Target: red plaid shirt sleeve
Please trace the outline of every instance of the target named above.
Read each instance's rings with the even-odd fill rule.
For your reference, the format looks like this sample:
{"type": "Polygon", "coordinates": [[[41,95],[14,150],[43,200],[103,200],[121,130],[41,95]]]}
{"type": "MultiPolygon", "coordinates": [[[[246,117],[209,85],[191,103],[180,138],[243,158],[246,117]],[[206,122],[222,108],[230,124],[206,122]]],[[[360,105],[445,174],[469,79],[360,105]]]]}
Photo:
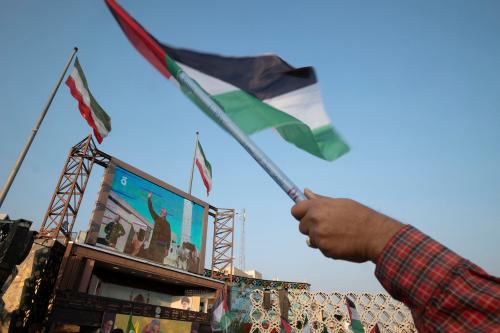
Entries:
{"type": "Polygon", "coordinates": [[[387,244],[378,259],[375,275],[387,291],[396,299],[403,302],[410,308],[416,326],[419,332],[490,332],[500,332],[500,279],[490,275],[477,266],[453,252],[408,224],[400,230],[387,244]]]}

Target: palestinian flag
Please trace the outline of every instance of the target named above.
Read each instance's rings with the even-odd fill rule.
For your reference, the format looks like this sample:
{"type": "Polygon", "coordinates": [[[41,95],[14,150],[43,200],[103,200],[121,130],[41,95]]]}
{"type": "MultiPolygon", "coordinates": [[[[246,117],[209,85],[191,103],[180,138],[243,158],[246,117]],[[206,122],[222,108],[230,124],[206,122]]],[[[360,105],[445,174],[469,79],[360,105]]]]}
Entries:
{"type": "Polygon", "coordinates": [[[80,65],[78,58],[75,59],[73,71],[67,79],[65,83],[69,88],[72,95],[78,102],[79,109],[82,116],[93,129],[94,135],[99,143],[102,143],[103,138],[107,136],[111,130],[111,119],[95,100],[89,90],[86,78],[80,65]]]}
{"type": "Polygon", "coordinates": [[[207,191],[207,196],[212,188],[212,170],[211,165],[206,158],[203,150],[198,140],[197,142],[197,146],[195,150],[196,151],[195,156],[196,164],[197,166],[207,191]]]}
{"type": "Polygon", "coordinates": [[[226,329],[229,325],[228,320],[225,320],[229,311],[226,299],[226,292],[224,287],[220,293],[213,306],[211,324],[212,331],[221,331],[226,329]]]}
{"type": "Polygon", "coordinates": [[[355,303],[348,297],[346,297],[348,311],[351,323],[351,328],[354,333],[365,333],[361,320],[358,313],[356,309],[355,303]]]}
{"type": "MultiPolygon", "coordinates": [[[[229,57],[176,48],[159,42],[139,24],[114,0],[106,0],[107,5],[130,41],[145,58],[168,79],[179,85],[177,78],[181,72],[185,72],[205,91],[246,134],[251,134],[267,128],[274,128],[285,140],[310,153],[326,160],[333,160],[347,152],[349,147],[334,130],[328,117],[325,113],[315,73],[312,67],[294,68],[276,55],[267,55],[248,57],[229,57]]],[[[180,87],[201,109],[205,107],[181,85],[180,87]]]]}

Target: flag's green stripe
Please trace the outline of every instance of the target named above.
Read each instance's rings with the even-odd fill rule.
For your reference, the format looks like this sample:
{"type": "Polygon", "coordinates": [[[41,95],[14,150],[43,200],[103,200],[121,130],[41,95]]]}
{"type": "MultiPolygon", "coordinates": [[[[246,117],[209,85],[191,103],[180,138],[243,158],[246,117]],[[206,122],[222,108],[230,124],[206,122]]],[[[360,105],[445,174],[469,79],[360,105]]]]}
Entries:
{"type": "Polygon", "coordinates": [[[364,329],[361,323],[361,321],[357,320],[352,320],[351,326],[354,333],[365,333],[364,329]]]}
{"type": "Polygon", "coordinates": [[[103,124],[108,131],[108,132],[111,131],[111,120],[107,113],[105,112],[97,102],[89,91],[91,106],[92,110],[96,116],[100,119],[103,124]]]}
{"type": "MultiPolygon", "coordinates": [[[[331,161],[341,156],[349,151],[349,147],[333,129],[330,125],[314,130],[296,118],[269,105],[241,90],[239,90],[217,95],[211,96],[214,101],[218,103],[228,116],[248,135],[267,128],[275,128],[285,140],[310,153],[321,158],[331,161]]],[[[185,88],[181,86],[182,91],[200,108],[211,118],[216,121],[203,103],[185,88]]],[[[176,78],[182,70],[175,62],[167,56],[167,65],[170,71],[176,78]]]]}
{"type": "Polygon", "coordinates": [[[166,60],[168,71],[177,79],[179,74],[182,70],[173,59],[171,59],[167,54],[166,56],[166,60]]]}
{"type": "Polygon", "coordinates": [[[203,149],[200,143],[198,141],[198,147],[201,154],[204,160],[204,162],[206,161],[206,157],[204,153],[203,149]]]}
{"type": "Polygon", "coordinates": [[[274,127],[285,140],[314,155],[327,160],[334,160],[349,151],[349,147],[333,129],[330,125],[314,130],[296,118],[282,111],[276,109],[243,91],[235,91],[214,96],[213,97],[223,108],[228,115],[245,133],[250,134],[268,128],[274,127]]]}
{"type": "Polygon", "coordinates": [[[76,67],[79,74],[81,80],[90,97],[90,106],[95,115],[99,118],[105,127],[108,131],[108,132],[111,131],[111,119],[106,113],[100,106],[94,98],[90,92],[86,78],[79,62],[78,58],[76,58],[75,61],[74,66],[76,67]]]}
{"type": "Polygon", "coordinates": [[[238,90],[217,95],[211,97],[221,105],[228,116],[247,134],[251,134],[270,127],[276,127],[280,125],[293,124],[297,124],[297,119],[270,106],[264,103],[258,99],[241,90],[238,90]]]}
{"type": "Polygon", "coordinates": [[[198,141],[198,147],[201,154],[203,158],[203,161],[209,173],[210,177],[212,177],[212,169],[211,165],[208,160],[207,160],[202,147],[200,143],[198,141]]]}
{"type": "Polygon", "coordinates": [[[205,161],[205,165],[209,173],[210,179],[212,178],[212,168],[210,163],[206,160],[205,161]]]}
{"type": "Polygon", "coordinates": [[[350,148],[349,146],[335,130],[331,125],[327,125],[322,127],[318,128],[312,130],[315,140],[320,148],[324,156],[329,156],[331,161],[349,152],[350,148]]]}

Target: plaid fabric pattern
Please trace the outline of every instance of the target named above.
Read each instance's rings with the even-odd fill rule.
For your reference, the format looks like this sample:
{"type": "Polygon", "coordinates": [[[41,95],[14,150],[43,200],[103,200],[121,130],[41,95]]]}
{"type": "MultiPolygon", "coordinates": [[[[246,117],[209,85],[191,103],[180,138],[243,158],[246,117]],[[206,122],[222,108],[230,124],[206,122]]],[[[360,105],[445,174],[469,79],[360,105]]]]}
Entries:
{"type": "Polygon", "coordinates": [[[394,298],[403,302],[410,308],[416,327],[420,333],[431,332],[500,332],[500,279],[487,274],[484,270],[458,255],[411,226],[406,225],[388,242],[377,261],[375,275],[384,287],[394,298]]]}

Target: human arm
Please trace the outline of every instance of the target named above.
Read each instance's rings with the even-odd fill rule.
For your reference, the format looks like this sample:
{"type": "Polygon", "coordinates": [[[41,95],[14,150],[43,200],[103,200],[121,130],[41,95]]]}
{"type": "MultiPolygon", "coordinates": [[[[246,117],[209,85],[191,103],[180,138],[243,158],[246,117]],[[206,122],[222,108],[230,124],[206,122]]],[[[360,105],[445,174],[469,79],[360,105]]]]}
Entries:
{"type": "Polygon", "coordinates": [[[310,237],[312,246],[318,247],[325,256],[357,262],[371,261],[376,264],[376,276],[388,292],[395,298],[402,301],[410,307],[416,325],[420,332],[491,332],[500,329],[500,279],[488,275],[481,269],[410,226],[406,226],[369,208],[349,199],[335,199],[319,196],[306,189],[305,193],[309,200],[296,204],[292,209],[292,214],[300,221],[299,230],[310,237]]]}
{"type": "Polygon", "coordinates": [[[159,217],[154,210],[152,203],[152,195],[151,191],[148,195],[148,208],[151,215],[155,221],[159,218],[159,217]]]}
{"type": "Polygon", "coordinates": [[[411,310],[416,325],[420,332],[500,332],[500,279],[488,274],[479,267],[455,253],[423,233],[411,226],[407,225],[403,228],[388,242],[378,258],[375,274],[377,278],[388,292],[395,298],[405,303],[411,310]]]}

